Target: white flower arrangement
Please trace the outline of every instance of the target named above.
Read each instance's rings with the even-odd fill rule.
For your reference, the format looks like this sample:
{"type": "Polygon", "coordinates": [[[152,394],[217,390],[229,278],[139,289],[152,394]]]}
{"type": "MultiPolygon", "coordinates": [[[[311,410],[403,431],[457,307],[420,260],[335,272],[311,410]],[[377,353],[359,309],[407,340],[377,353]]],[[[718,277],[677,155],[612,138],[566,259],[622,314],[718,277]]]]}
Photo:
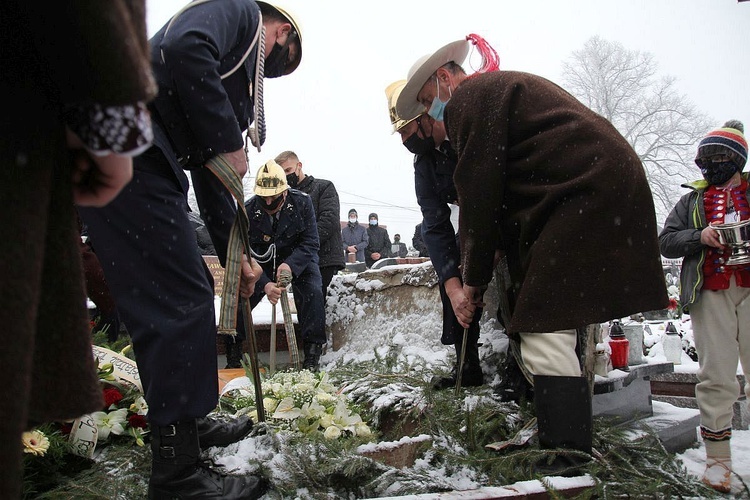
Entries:
{"type": "MultiPolygon", "coordinates": [[[[341,437],[356,436],[366,438],[372,436],[372,431],[359,415],[350,409],[347,397],[330,384],[328,375],[324,372],[315,374],[307,370],[296,372],[278,372],[262,382],[263,402],[267,423],[281,431],[295,432],[305,434],[321,432],[326,439],[337,439],[341,437]]],[[[257,422],[257,411],[254,398],[246,388],[234,391],[233,405],[238,409],[246,411],[253,420],[257,422]]]]}

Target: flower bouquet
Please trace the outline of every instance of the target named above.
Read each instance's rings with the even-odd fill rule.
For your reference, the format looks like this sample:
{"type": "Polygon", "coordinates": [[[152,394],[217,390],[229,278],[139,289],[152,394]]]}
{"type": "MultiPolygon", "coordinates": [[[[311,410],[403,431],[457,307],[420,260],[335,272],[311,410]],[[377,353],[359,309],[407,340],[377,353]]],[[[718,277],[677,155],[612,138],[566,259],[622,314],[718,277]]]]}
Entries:
{"type": "MultiPolygon", "coordinates": [[[[372,431],[357,412],[354,406],[342,392],[330,384],[327,372],[313,373],[307,370],[296,372],[278,372],[262,382],[263,404],[268,425],[281,432],[289,432],[309,435],[320,432],[326,439],[337,439],[342,437],[355,436],[366,438],[372,436],[372,431]]],[[[221,406],[231,406],[238,414],[246,413],[257,422],[257,407],[249,377],[241,377],[228,383],[222,395],[221,406]]]]}

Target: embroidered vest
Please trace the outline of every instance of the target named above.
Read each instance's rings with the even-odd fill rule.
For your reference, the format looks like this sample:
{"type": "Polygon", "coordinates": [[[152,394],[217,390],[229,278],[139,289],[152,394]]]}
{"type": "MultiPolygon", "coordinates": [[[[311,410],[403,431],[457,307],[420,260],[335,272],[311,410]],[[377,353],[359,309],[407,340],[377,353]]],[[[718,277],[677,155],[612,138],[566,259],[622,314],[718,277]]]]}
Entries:
{"type": "MultiPolygon", "coordinates": [[[[731,189],[718,189],[714,186],[709,187],[703,194],[704,208],[708,223],[722,223],[750,219],[750,210],[746,194],[748,187],[748,181],[743,179],[740,185],[731,189]]],[[[750,287],[750,266],[745,265],[739,266],[728,266],[724,264],[731,254],[731,249],[723,250],[711,247],[707,250],[703,270],[704,281],[703,290],[720,290],[729,288],[731,275],[735,275],[738,287],[750,287]]]]}

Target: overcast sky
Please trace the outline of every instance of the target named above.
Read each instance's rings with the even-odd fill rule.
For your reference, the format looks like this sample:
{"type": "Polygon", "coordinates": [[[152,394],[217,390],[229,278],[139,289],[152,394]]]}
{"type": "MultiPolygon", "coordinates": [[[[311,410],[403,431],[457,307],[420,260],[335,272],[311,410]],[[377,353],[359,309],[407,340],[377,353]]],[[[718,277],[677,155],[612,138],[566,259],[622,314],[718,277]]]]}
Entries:
{"type": "MultiPolygon", "coordinates": [[[[405,77],[414,60],[472,32],[483,36],[500,53],[501,69],[525,71],[559,82],[562,64],[592,36],[621,43],[626,49],[653,53],[661,75],[677,77],[677,90],[719,125],[731,118],[740,119],[750,128],[750,3],[733,0],[464,0],[384,0],[366,3],[341,0],[278,0],[278,4],[295,14],[302,30],[303,58],[300,67],[288,77],[265,81],[265,104],[268,135],[261,152],[251,151],[249,173],[253,176],[261,164],[287,149],[298,153],[306,173],[333,181],[340,193],[342,221],[350,208],[357,208],[362,222],[374,210],[392,235],[399,232],[408,243],[421,216],[414,194],[412,156],[400,143],[399,135],[391,135],[384,89],[389,83],[405,77]]],[[[149,35],[154,33],[187,1],[181,0],[147,0],[149,35]]]]}

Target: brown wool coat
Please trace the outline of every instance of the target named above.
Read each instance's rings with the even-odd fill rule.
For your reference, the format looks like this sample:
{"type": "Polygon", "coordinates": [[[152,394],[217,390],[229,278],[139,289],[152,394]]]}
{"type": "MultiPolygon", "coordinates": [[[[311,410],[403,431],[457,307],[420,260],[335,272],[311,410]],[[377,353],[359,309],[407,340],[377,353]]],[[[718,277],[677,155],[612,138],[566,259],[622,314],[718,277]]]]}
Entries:
{"type": "Polygon", "coordinates": [[[40,423],[73,418],[102,408],[103,401],[92,355],[77,226],[72,198],[69,158],[60,111],[63,104],[98,102],[105,105],[148,101],[155,91],[149,68],[143,0],[88,0],[53,3],[10,0],[0,3],[0,19],[10,19],[0,34],[0,62],[3,70],[0,76],[0,95],[4,117],[0,124],[0,226],[4,236],[0,248],[0,440],[0,499],[19,498],[21,489],[21,432],[40,423]]]}
{"type": "Polygon", "coordinates": [[[493,257],[497,248],[503,251],[508,259],[514,290],[515,303],[509,332],[545,332],[597,323],[643,311],[665,308],[668,303],[658,247],[656,222],[652,197],[641,162],[632,148],[609,122],[586,107],[560,87],[540,77],[522,72],[499,71],[468,78],[455,90],[445,112],[447,133],[459,156],[454,178],[459,197],[463,273],[466,284],[477,286],[487,285],[492,277],[493,257]]]}

